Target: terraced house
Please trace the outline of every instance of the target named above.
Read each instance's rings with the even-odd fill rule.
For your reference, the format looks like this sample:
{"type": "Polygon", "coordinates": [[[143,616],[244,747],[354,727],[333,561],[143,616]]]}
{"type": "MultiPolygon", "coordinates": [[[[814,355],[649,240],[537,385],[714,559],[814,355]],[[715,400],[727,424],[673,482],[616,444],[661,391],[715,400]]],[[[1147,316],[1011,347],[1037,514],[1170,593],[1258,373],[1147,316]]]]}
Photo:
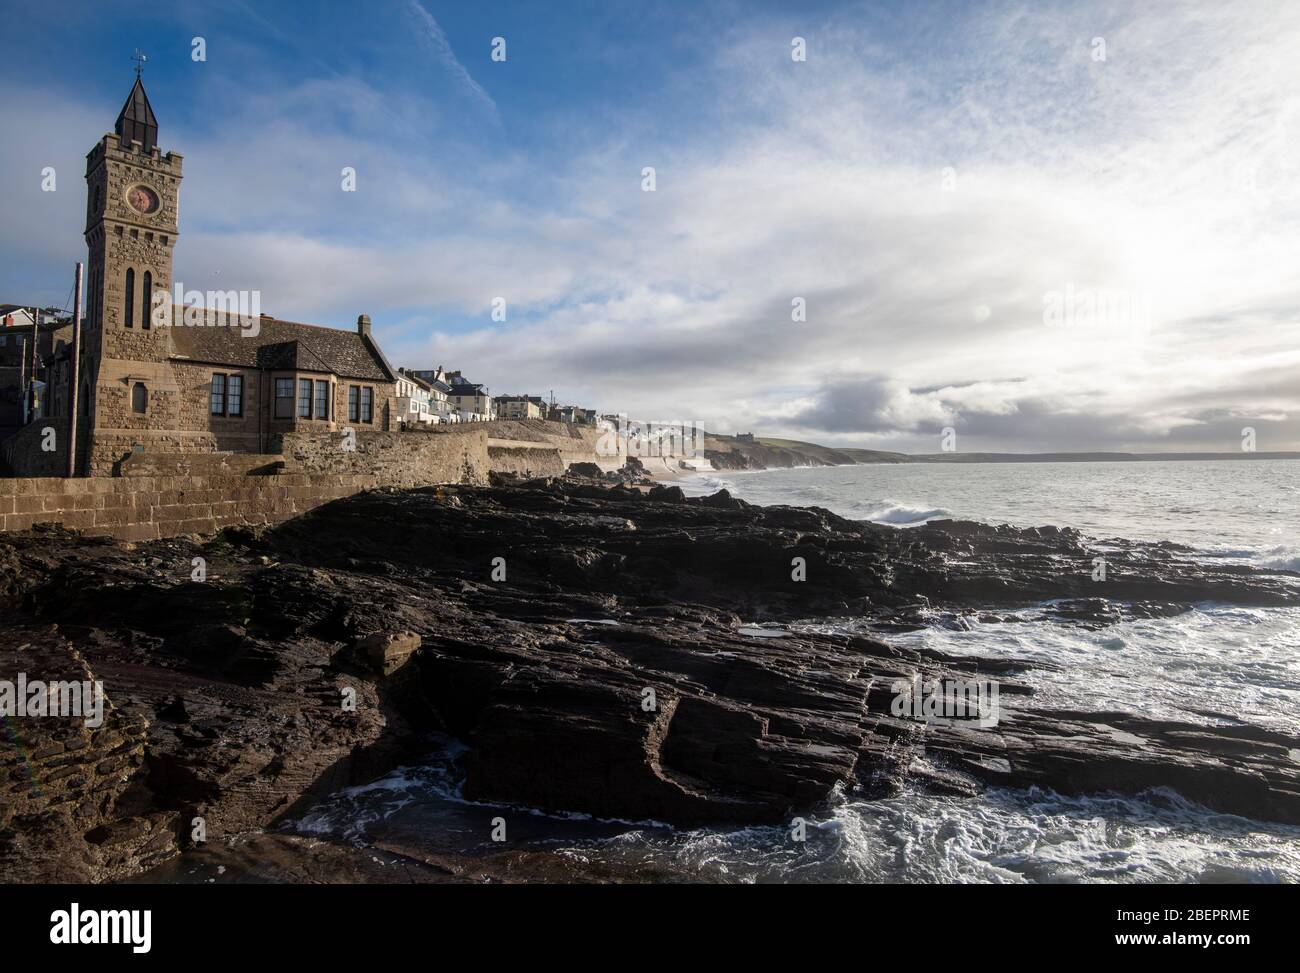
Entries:
{"type": "MultiPolygon", "coordinates": [[[[257,315],[251,322],[230,313],[183,314],[180,306],[165,314],[155,301],[173,288],[172,254],[180,232],[179,201],[183,157],[158,148],[158,122],[138,76],[110,134],[105,134],[87,155],[87,296],[79,358],[78,471],[108,474],[130,452],[273,452],[278,434],[307,429],[336,430],[345,426],[382,430],[396,427],[395,373],[372,336],[368,316],[359,316],[355,331],[322,327],[257,315]]],[[[21,468],[22,454],[10,462],[21,468]]]]}

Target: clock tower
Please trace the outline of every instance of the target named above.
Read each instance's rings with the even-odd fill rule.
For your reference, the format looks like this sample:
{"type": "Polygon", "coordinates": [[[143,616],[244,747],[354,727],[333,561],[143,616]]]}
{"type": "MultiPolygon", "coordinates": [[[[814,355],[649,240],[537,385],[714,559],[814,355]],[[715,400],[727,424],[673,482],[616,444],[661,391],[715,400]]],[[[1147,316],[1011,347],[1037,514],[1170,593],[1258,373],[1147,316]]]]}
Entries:
{"type": "Polygon", "coordinates": [[[83,385],[79,393],[93,454],[127,452],[151,431],[176,427],[179,409],[178,389],[168,361],[170,321],[153,320],[153,293],[172,289],[172,252],[178,235],[178,205],[183,157],[173,152],[162,154],[158,146],[158,124],[139,74],[114,126],[87,155],[86,178],[88,187],[85,238],[88,249],[87,297],[80,366],[83,385]]]}

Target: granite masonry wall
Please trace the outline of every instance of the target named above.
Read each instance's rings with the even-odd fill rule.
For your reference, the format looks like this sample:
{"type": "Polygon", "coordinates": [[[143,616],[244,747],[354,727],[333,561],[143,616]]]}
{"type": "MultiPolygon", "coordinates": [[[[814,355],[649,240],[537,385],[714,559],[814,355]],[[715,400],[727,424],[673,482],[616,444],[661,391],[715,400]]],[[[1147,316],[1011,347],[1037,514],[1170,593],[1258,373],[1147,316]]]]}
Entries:
{"type": "Polygon", "coordinates": [[[482,485],[488,482],[489,460],[485,424],[470,423],[390,432],[358,432],[350,441],[356,449],[343,448],[350,442],[344,432],[322,433],[286,433],[279,436],[279,450],[289,467],[309,473],[374,475],[382,485],[405,488],[451,483],[482,485]]]}
{"type": "Polygon", "coordinates": [[[289,468],[282,456],[275,454],[237,453],[167,453],[132,453],[120,463],[120,476],[193,476],[231,474],[236,475],[265,475],[300,471],[289,468]]]}
{"type": "MultiPolygon", "coordinates": [[[[617,470],[626,461],[616,437],[604,437],[617,452],[612,455],[598,455],[597,448],[601,444],[602,432],[598,427],[578,425],[538,419],[520,420],[504,420],[487,423],[489,443],[494,449],[494,457],[498,448],[517,447],[545,448],[557,451],[562,464],[558,472],[577,462],[595,463],[605,470],[617,470]]],[[[498,454],[504,457],[509,454],[503,453],[498,454]]]]}
{"type": "Polygon", "coordinates": [[[541,447],[532,448],[526,447],[488,445],[488,463],[491,471],[517,474],[530,478],[562,475],[568,465],[555,448],[541,447]]]}
{"type": "Polygon", "coordinates": [[[394,384],[374,381],[355,382],[318,373],[295,371],[271,372],[176,362],[132,364],[133,374],[111,385],[100,384],[94,438],[87,471],[93,475],[116,475],[117,465],[138,444],[151,453],[255,452],[273,450],[280,434],[324,435],[351,424],[366,434],[391,427],[395,407],[394,384]],[[297,416],[298,383],[303,378],[330,380],[333,420],[303,419],[297,416]],[[213,373],[243,375],[241,417],[210,416],[210,392],[213,373]],[[348,416],[348,388],[359,383],[375,390],[372,422],[352,423],[340,418],[348,416]],[[294,391],[293,417],[274,419],[274,381],[278,378],[292,379],[294,391]],[[131,412],[131,389],[138,380],[148,388],[148,407],[145,415],[131,412]]]}
{"type": "Polygon", "coordinates": [[[0,530],[19,531],[44,523],[56,523],[92,534],[127,540],[147,540],[192,533],[209,534],[225,526],[274,524],[330,501],[383,485],[374,475],[288,474],[262,476],[233,474],[215,475],[145,476],[71,478],[0,478],[0,530]]]}
{"type": "Polygon", "coordinates": [[[500,423],[477,423],[395,432],[357,432],[354,450],[344,449],[342,433],[287,433],[279,437],[280,454],[134,455],[119,466],[123,475],[68,478],[57,476],[0,477],[0,530],[19,531],[47,522],[123,540],[146,540],[191,533],[208,534],[227,526],[274,524],[333,500],[380,487],[410,488],[440,484],[487,484],[490,470],[538,476],[561,474],[570,462],[594,461],[594,451],[583,436],[571,437],[563,424],[546,423],[557,430],[545,437],[534,429],[535,442],[510,440],[508,445],[489,445],[500,423]],[[560,439],[563,451],[549,439],[560,439]]]}

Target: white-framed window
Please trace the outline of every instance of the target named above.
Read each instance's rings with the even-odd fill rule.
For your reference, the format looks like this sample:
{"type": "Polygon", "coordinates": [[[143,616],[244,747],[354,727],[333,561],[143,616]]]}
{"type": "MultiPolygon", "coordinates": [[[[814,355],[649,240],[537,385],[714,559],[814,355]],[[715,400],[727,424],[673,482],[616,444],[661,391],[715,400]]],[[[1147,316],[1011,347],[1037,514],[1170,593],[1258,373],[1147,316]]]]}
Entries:
{"type": "Polygon", "coordinates": [[[214,373],[211,378],[210,395],[210,414],[216,416],[224,416],[226,412],[226,389],[227,375],[218,373],[214,373]]]}

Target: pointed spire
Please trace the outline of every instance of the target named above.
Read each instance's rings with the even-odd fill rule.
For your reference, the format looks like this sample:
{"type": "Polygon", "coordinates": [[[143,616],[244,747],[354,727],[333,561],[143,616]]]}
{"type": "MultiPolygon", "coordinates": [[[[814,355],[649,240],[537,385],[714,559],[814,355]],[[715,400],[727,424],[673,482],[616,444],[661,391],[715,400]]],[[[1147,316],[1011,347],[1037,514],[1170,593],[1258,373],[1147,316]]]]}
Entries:
{"type": "Polygon", "coordinates": [[[115,125],[115,131],[125,145],[135,140],[141,142],[143,151],[151,153],[157,142],[157,122],[141,80],[138,75],[132,89],[119,115],[115,125]]]}

